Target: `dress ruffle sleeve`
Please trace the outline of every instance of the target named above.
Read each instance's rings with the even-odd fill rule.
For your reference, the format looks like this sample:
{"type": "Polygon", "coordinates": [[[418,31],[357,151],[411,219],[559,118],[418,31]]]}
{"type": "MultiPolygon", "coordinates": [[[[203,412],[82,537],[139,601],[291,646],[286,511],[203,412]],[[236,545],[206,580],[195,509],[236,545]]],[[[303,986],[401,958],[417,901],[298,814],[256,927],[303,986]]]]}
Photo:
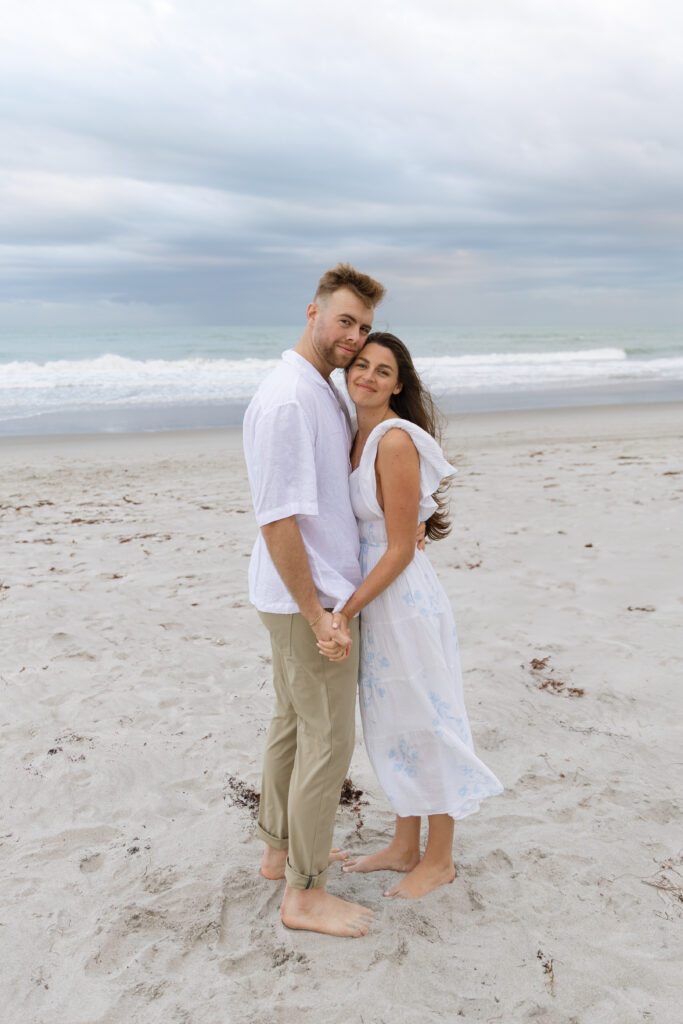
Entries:
{"type": "Polygon", "coordinates": [[[434,438],[415,424],[402,418],[393,418],[381,422],[373,430],[366,441],[359,468],[359,483],[362,497],[368,508],[379,517],[384,516],[377,501],[376,492],[375,462],[379,441],[389,430],[398,428],[408,432],[418,451],[420,467],[420,495],[419,514],[420,522],[428,519],[438,507],[432,496],[438,488],[442,480],[456,473],[456,469],[446,461],[439,445],[434,438]]]}

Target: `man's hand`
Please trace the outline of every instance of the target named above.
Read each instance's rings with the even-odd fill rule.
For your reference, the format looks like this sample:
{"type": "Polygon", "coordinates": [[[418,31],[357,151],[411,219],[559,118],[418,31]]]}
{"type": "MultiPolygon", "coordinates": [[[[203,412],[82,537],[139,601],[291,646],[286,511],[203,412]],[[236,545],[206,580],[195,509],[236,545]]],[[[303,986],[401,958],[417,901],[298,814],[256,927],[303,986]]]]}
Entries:
{"type": "Polygon", "coordinates": [[[351,637],[346,616],[340,612],[333,615],[326,614],[320,624],[326,619],[330,619],[330,626],[327,636],[319,636],[317,629],[313,630],[318,638],[318,647],[322,654],[329,658],[329,660],[338,662],[345,660],[351,650],[351,637]]]}
{"type": "Polygon", "coordinates": [[[418,550],[423,551],[425,550],[426,526],[426,522],[420,522],[418,526],[416,540],[416,545],[418,550]]]}
{"type": "Polygon", "coordinates": [[[348,626],[348,622],[342,613],[332,613],[326,611],[318,622],[312,627],[319,644],[324,643],[332,643],[336,646],[346,647],[350,647],[351,643],[351,635],[348,626]]]}

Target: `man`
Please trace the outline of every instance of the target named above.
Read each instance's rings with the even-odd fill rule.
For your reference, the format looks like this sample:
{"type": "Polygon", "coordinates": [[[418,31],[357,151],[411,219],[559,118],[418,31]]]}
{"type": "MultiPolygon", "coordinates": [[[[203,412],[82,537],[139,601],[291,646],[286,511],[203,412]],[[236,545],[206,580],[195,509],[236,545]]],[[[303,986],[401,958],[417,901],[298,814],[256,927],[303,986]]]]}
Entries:
{"type": "Polygon", "coordinates": [[[276,702],[266,744],[257,835],[266,843],[260,871],[268,879],[287,879],[281,910],[284,925],[342,936],[366,935],[372,914],[368,909],[333,896],[325,888],[334,823],[341,790],[353,753],[358,662],[358,621],[353,621],[343,638],[352,649],[346,661],[331,662],[321,656],[316,642],[341,635],[331,613],[341,608],[360,582],[358,533],[348,491],[350,427],[343,402],[329,379],[332,370],[349,365],[371,331],[374,309],[384,296],[384,286],[346,264],[339,264],[321,277],[313,302],[307,306],[307,325],[295,349],[285,352],[277,369],[264,381],[249,406],[244,421],[244,447],[256,519],[260,529],[249,567],[250,598],[270,634],[276,702]]]}

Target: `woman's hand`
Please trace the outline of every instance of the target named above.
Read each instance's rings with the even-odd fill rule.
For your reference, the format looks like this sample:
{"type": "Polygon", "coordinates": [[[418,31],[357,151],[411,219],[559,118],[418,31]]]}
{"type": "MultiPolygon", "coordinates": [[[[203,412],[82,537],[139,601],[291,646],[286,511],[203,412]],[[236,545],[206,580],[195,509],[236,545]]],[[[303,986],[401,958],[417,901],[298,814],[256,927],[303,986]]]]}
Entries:
{"type": "Polygon", "coordinates": [[[319,639],[317,645],[321,653],[331,661],[338,662],[345,660],[351,651],[350,634],[348,623],[348,619],[341,611],[332,616],[331,630],[333,635],[328,639],[319,639]]]}

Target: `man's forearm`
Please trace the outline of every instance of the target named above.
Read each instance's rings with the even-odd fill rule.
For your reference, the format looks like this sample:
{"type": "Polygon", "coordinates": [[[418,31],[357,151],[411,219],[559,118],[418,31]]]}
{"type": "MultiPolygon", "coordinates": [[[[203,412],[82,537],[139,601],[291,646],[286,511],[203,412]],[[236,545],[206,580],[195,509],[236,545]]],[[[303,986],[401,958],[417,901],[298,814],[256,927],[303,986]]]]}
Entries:
{"type": "Polygon", "coordinates": [[[313,622],[323,610],[314,584],[304,543],[295,517],[288,517],[266,525],[261,530],[270,555],[277,571],[302,613],[309,622],[313,622]]]}

